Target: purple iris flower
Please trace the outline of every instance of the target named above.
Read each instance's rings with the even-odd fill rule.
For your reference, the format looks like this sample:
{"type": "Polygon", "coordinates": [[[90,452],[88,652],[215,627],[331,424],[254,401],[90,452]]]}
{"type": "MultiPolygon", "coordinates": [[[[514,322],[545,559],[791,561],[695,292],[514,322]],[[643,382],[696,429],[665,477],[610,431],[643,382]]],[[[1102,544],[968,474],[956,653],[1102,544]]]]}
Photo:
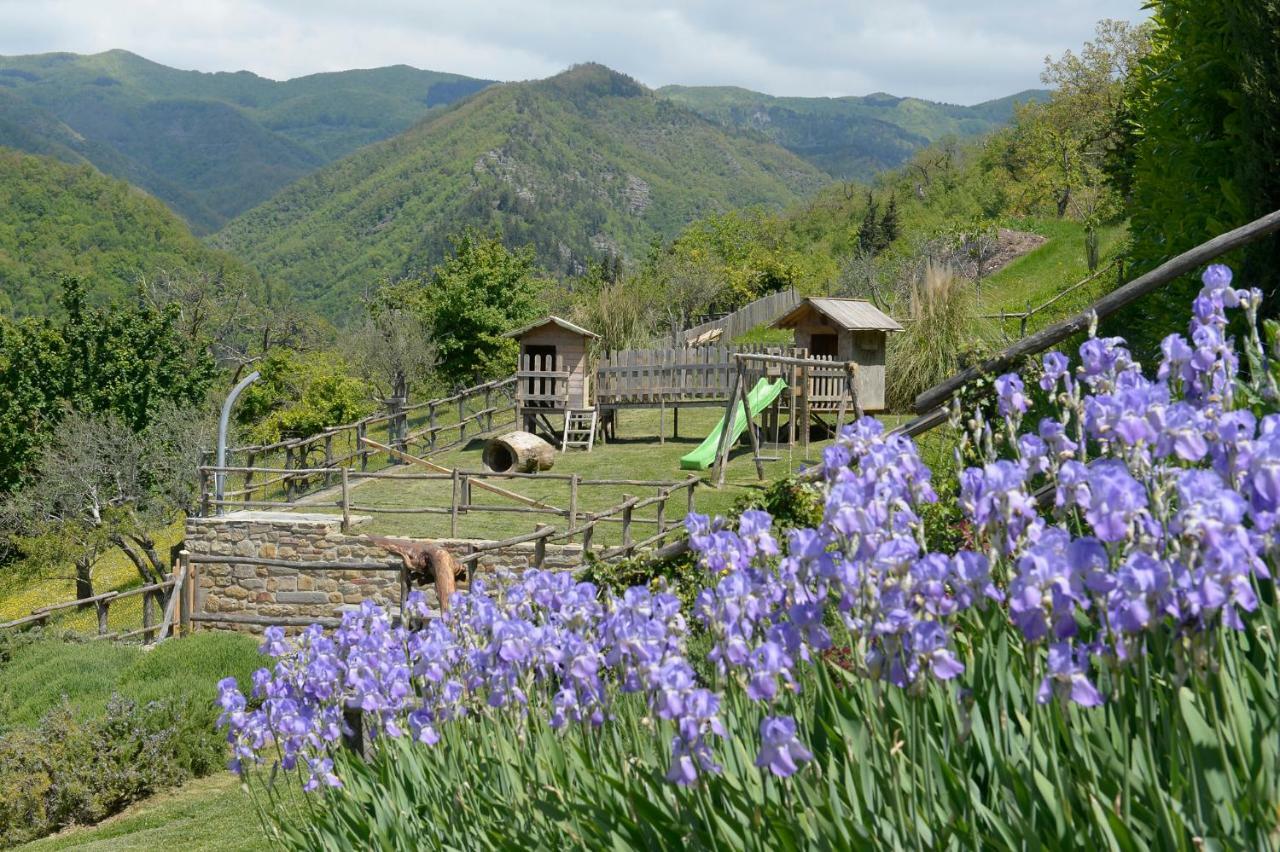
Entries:
{"type": "Polygon", "coordinates": [[[774,775],[780,777],[788,777],[798,771],[800,765],[812,759],[813,755],[797,738],[797,729],[794,719],[788,716],[768,717],[761,721],[760,730],[762,746],[755,762],[756,767],[766,768],[774,775]]]}

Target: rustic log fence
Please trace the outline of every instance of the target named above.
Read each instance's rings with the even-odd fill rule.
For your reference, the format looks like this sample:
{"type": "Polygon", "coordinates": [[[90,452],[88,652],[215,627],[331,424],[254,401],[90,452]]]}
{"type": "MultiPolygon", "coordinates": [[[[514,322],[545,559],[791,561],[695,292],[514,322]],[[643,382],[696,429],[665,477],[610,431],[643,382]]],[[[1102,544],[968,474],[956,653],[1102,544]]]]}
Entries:
{"type": "Polygon", "coordinates": [[[981,318],[1001,321],[1001,329],[1008,320],[1019,320],[1019,338],[1027,337],[1028,324],[1031,318],[1051,307],[1066,297],[1096,281],[1115,267],[1117,278],[1117,286],[1123,284],[1124,266],[1123,258],[1118,257],[1077,282],[1069,286],[1041,304],[1033,307],[1028,300],[1026,311],[1019,312],[1002,310],[998,313],[983,314],[981,318]]]}
{"type": "Polygon", "coordinates": [[[178,628],[182,627],[182,619],[189,610],[184,600],[189,591],[185,574],[180,566],[174,566],[179,570],[164,581],[123,590],[115,590],[69,601],[35,608],[28,615],[0,624],[0,630],[18,630],[36,627],[49,627],[59,618],[73,612],[79,612],[92,608],[96,614],[96,628],[93,638],[122,640],[140,637],[143,644],[152,644],[174,635],[174,618],[179,619],[178,628]],[[110,612],[113,605],[138,596],[142,597],[140,627],[113,631],[110,626],[110,612]]]}
{"type": "MultiPolygon", "coordinates": [[[[387,400],[387,411],[350,423],[332,426],[312,436],[228,450],[229,467],[240,467],[244,472],[228,481],[224,497],[234,494],[243,498],[281,496],[288,504],[336,483],[340,469],[357,463],[361,471],[382,469],[399,463],[394,453],[413,451],[429,454],[465,445],[469,440],[516,423],[515,384],[514,376],[464,389],[454,394],[409,405],[398,399],[387,400]],[[383,443],[364,440],[377,435],[384,439],[383,443]]],[[[202,491],[210,493],[203,482],[202,491]]]]}
{"type": "MultiPolygon", "coordinates": [[[[588,478],[578,474],[530,473],[454,470],[443,472],[365,471],[342,468],[334,503],[308,502],[308,510],[336,507],[341,515],[341,530],[351,532],[353,514],[411,516],[428,515],[449,516],[449,538],[459,538],[463,516],[514,513],[561,518],[566,522],[564,529],[555,533],[556,539],[571,542],[581,536],[583,553],[602,560],[628,556],[657,543],[679,528],[679,519],[696,508],[696,490],[702,478],[693,474],[680,481],[600,478],[588,478]],[[450,483],[448,504],[424,506],[384,506],[356,503],[353,495],[357,482],[373,480],[450,483]],[[563,483],[567,500],[560,506],[501,487],[495,482],[517,480],[563,483]],[[656,494],[646,497],[625,496],[622,502],[596,512],[581,507],[594,488],[656,488],[656,494]],[[621,544],[595,552],[593,548],[596,528],[607,523],[620,529],[621,544]],[[516,505],[475,502],[472,495],[481,489],[516,505]],[[684,493],[682,513],[674,518],[668,517],[668,505],[684,493]],[[652,535],[637,539],[633,533],[641,526],[657,528],[652,535]],[[652,517],[636,513],[653,507],[652,517]]],[[[298,504],[289,501],[246,499],[240,493],[228,493],[222,500],[207,494],[201,501],[216,513],[220,508],[297,510],[298,504]]],[[[247,473],[246,467],[205,467],[201,471],[203,481],[212,482],[216,473],[231,475],[247,473]]],[[[258,468],[255,472],[272,475],[283,471],[277,468],[258,468]]],[[[302,474],[324,472],[327,468],[316,471],[293,471],[302,474]]]]}

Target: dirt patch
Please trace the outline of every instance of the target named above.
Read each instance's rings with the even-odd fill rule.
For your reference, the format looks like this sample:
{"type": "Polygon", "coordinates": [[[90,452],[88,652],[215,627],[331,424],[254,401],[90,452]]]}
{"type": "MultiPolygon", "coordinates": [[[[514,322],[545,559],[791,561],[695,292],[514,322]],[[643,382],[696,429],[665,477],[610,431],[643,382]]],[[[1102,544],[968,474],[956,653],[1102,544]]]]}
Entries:
{"type": "MultiPolygon", "coordinates": [[[[1033,233],[1000,228],[997,233],[997,244],[992,252],[982,260],[982,277],[985,278],[1002,268],[1017,258],[1030,252],[1047,242],[1046,237],[1033,233]]],[[[955,252],[947,259],[963,278],[976,280],[978,267],[977,260],[966,250],[962,249],[955,252]]]]}

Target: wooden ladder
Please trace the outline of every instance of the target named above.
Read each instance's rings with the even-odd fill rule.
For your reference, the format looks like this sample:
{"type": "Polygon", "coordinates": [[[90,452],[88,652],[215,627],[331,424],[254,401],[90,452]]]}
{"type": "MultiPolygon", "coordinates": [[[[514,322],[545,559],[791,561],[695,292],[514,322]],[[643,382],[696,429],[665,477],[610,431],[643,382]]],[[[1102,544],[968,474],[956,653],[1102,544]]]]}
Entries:
{"type": "Polygon", "coordinates": [[[595,407],[588,409],[567,409],[565,415],[565,422],[561,450],[565,452],[572,447],[582,448],[590,452],[593,448],[598,416],[598,411],[595,407]]]}

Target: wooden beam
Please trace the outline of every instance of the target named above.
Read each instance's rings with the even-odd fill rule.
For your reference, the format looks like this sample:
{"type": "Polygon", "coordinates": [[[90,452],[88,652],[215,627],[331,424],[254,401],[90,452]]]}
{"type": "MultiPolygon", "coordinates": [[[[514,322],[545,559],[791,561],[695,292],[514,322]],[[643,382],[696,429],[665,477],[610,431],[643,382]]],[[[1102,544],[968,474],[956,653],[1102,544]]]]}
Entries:
{"type": "Polygon", "coordinates": [[[1100,319],[1111,315],[1152,291],[1226,253],[1254,242],[1280,230],[1280,211],[1276,211],[1205,242],[1175,257],[1153,270],[1133,280],[1100,299],[1083,312],[1047,327],[1021,340],[980,364],[966,369],[918,395],[913,406],[917,413],[925,413],[943,404],[962,387],[981,376],[1001,372],[1008,369],[1026,356],[1041,352],[1075,334],[1086,331],[1095,316],[1100,319]]]}
{"type": "MultiPolygon", "coordinates": [[[[552,510],[557,512],[564,513],[562,509],[501,487],[481,481],[475,480],[469,484],[498,495],[512,499],[527,506],[552,510]]],[[[409,463],[419,465],[438,473],[453,474],[452,469],[379,443],[366,437],[363,441],[378,450],[392,454],[409,463]]]]}

